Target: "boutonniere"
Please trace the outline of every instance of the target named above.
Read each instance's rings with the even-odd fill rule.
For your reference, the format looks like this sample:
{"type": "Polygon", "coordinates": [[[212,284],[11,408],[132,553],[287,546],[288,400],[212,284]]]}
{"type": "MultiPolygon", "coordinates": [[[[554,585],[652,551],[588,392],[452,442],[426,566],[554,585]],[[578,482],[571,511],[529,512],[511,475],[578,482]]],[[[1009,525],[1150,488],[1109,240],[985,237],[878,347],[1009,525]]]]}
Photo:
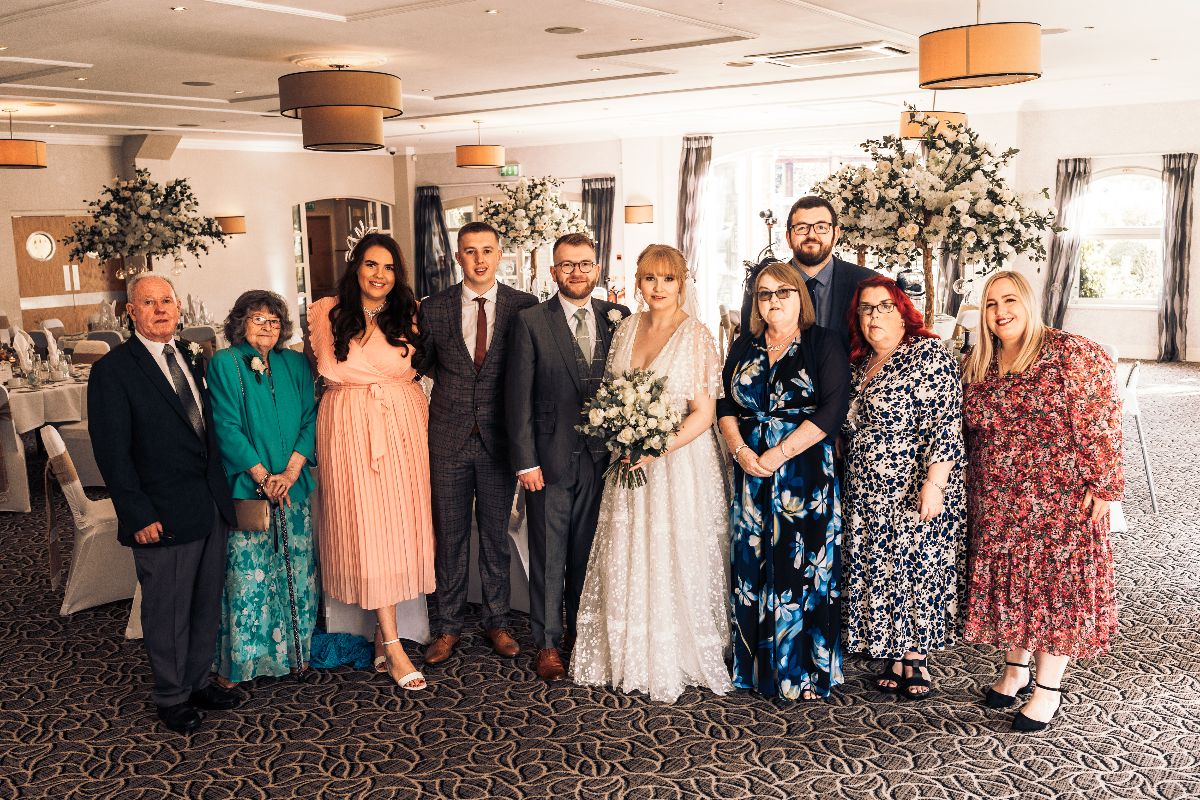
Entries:
{"type": "Polygon", "coordinates": [[[256,381],[261,384],[263,374],[267,372],[267,366],[261,357],[257,356],[245,356],[244,359],[248,368],[255,374],[256,381]]]}
{"type": "Polygon", "coordinates": [[[619,309],[612,309],[607,312],[606,318],[611,328],[615,328],[624,319],[619,309]]]}
{"type": "Polygon", "coordinates": [[[189,342],[187,346],[189,361],[192,367],[199,367],[202,361],[204,351],[202,345],[196,342],[189,342]]]}

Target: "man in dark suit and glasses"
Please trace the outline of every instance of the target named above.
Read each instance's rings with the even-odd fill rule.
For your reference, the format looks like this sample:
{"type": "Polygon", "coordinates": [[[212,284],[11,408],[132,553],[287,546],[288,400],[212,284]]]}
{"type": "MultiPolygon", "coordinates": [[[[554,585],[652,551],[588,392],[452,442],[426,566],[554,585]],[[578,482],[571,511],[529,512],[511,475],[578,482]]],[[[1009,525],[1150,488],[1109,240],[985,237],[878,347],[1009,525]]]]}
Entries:
{"type": "Polygon", "coordinates": [[[553,249],[554,264],[550,272],[560,289],[554,297],[517,315],[513,330],[506,391],[506,406],[512,467],[526,493],[530,559],[530,620],[536,651],[535,670],[544,681],[564,679],[565,671],[560,651],[564,644],[563,616],[565,610],[567,645],[573,642],[575,621],[598,515],[608,454],[603,442],[585,439],[574,427],[581,422],[581,406],[594,395],[602,378],[615,325],[630,313],[626,307],[590,297],[600,275],[594,242],[582,233],[560,236],[553,249]]]}
{"type": "Polygon", "coordinates": [[[191,345],[174,337],[181,311],[174,287],[164,276],[144,272],[129,283],[127,310],[135,325],[135,335],[94,364],[88,386],[89,427],[95,458],[116,508],[119,542],[132,548],[142,595],[141,615],[144,641],[153,677],[152,697],[164,726],[173,731],[190,734],[202,724],[204,710],[228,710],[240,703],[240,696],[208,682],[215,651],[225,570],[227,530],[236,517],[216,441],[200,355],[191,345]]]}
{"type": "Polygon", "coordinates": [[[507,365],[508,331],[517,312],[538,302],[534,296],[496,282],[496,272],[502,254],[498,232],[486,223],[472,221],[458,231],[456,258],[463,270],[463,281],[422,301],[418,314],[423,350],[420,372],[434,379],[428,430],[430,459],[432,504],[436,543],[435,565],[436,591],[430,602],[430,623],[434,638],[425,651],[425,664],[434,665],[447,661],[461,637],[466,609],[472,506],[479,531],[479,565],[482,588],[484,632],[496,653],[511,659],[520,649],[508,629],[510,590],[508,524],[517,482],[508,464],[508,443],[504,425],[503,381],[507,365]]]}
{"type": "MultiPolygon", "coordinates": [[[[879,273],[832,255],[840,234],[836,212],[828,201],[815,195],[800,197],[792,206],[787,217],[786,239],[794,254],[790,262],[802,272],[815,312],[817,325],[836,331],[841,335],[844,347],[849,350],[849,307],[859,283],[879,273]]],[[[754,300],[750,294],[760,270],[770,260],[764,260],[749,276],[743,302],[742,332],[750,330],[750,316],[755,310],[754,300]]]]}

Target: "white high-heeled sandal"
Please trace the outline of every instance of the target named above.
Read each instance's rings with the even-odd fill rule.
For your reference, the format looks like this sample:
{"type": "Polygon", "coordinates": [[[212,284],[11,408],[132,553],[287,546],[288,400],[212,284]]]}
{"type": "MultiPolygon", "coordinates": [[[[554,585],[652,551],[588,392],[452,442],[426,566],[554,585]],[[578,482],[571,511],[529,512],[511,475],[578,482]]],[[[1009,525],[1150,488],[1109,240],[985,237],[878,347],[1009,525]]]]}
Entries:
{"type": "MultiPolygon", "coordinates": [[[[407,691],[423,691],[428,687],[428,683],[421,672],[415,670],[395,680],[398,686],[407,691]],[[418,680],[422,681],[421,685],[417,686],[409,686],[408,684],[418,680]]],[[[400,643],[400,637],[392,640],[383,642],[382,645],[385,648],[390,645],[400,643]]],[[[386,671],[386,667],[383,671],[386,671]]]]}

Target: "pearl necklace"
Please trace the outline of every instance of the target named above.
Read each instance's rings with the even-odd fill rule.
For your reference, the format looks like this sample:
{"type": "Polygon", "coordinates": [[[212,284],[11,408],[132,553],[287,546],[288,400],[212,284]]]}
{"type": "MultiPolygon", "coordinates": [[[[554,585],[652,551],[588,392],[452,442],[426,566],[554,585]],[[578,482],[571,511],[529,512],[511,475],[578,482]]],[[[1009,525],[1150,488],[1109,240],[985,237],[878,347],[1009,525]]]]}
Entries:
{"type": "MultiPolygon", "coordinates": [[[[774,345],[766,345],[763,349],[769,353],[776,352],[790,345],[799,333],[799,330],[795,330],[786,340],[774,345]]],[[[766,341],[765,334],[764,336],[764,342],[766,341]]]]}
{"type": "Polygon", "coordinates": [[[368,309],[363,305],[363,311],[367,319],[372,320],[386,307],[386,301],[374,309],[368,309]]]}

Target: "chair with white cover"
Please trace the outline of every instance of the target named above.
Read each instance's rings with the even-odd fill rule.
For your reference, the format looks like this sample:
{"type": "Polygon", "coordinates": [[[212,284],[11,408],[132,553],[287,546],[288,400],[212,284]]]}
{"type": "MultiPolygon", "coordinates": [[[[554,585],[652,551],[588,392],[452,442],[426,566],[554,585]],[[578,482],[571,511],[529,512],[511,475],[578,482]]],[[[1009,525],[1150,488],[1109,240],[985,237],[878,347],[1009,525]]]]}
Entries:
{"type": "Polygon", "coordinates": [[[211,358],[215,351],[217,343],[217,337],[215,329],[212,326],[203,325],[189,327],[182,330],[179,335],[184,341],[197,343],[203,346],[205,350],[204,357],[211,358]]]}
{"type": "Polygon", "coordinates": [[[21,512],[27,513],[31,510],[24,445],[15,428],[7,389],[0,384],[0,511],[21,512]]]}
{"type": "Polygon", "coordinates": [[[110,349],[114,349],[125,341],[119,332],[110,330],[101,330],[99,331],[92,331],[87,334],[87,340],[104,342],[108,344],[110,349]]]}
{"type": "Polygon", "coordinates": [[[105,482],[96,462],[92,446],[89,429],[89,421],[85,419],[77,422],[55,424],[73,464],[81,485],[85,487],[106,487],[105,482]]]}
{"type": "Polygon", "coordinates": [[[60,615],[68,615],[80,610],[133,597],[137,586],[136,573],[131,549],[120,544],[117,539],[118,522],[111,499],[91,501],[84,493],[70,457],[57,430],[51,426],[44,426],[40,431],[49,459],[46,478],[48,545],[52,586],[57,588],[61,581],[61,555],[55,530],[49,473],[53,472],[69,504],[75,528],[74,546],[60,615]]]}
{"type": "Polygon", "coordinates": [[[33,344],[35,354],[45,358],[47,357],[49,352],[47,339],[48,335],[43,331],[32,330],[25,332],[33,344]]]}
{"type": "Polygon", "coordinates": [[[12,340],[11,323],[5,311],[0,310],[0,344],[9,344],[12,340]]]}
{"type": "Polygon", "coordinates": [[[76,364],[91,364],[97,361],[111,350],[110,346],[107,342],[88,339],[76,342],[72,352],[72,361],[76,364]]]}
{"type": "Polygon", "coordinates": [[[1123,406],[1123,415],[1133,417],[1144,464],[1153,513],[1158,514],[1158,508],[1156,492],[1145,434],[1143,430],[1138,393],[1141,362],[1135,362],[1123,385],[1119,387],[1123,406]]]}
{"type": "Polygon", "coordinates": [[[41,325],[43,331],[52,336],[57,340],[66,333],[64,323],[59,318],[49,318],[42,320],[41,325]]]}

